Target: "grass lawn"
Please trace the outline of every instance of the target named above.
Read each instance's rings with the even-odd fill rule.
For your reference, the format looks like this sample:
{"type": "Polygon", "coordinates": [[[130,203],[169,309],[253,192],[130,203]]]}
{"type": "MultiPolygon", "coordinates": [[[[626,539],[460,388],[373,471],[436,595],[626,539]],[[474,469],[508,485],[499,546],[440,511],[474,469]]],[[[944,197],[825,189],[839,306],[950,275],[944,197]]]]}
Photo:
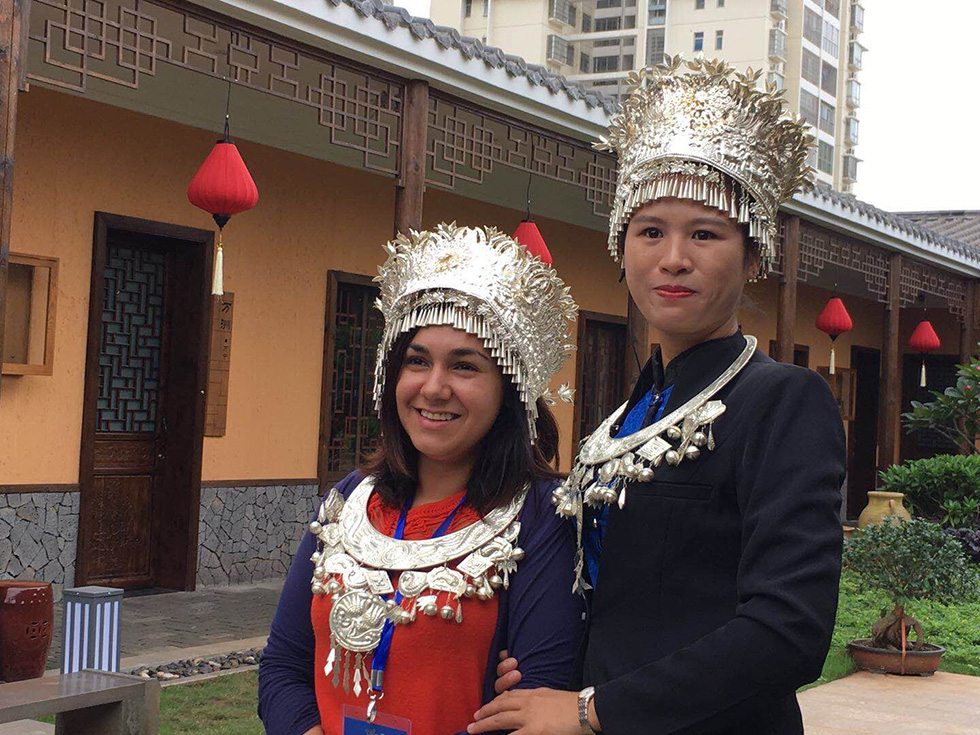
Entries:
{"type": "MultiPolygon", "coordinates": [[[[940,670],[955,673],[980,676],[980,598],[951,605],[942,605],[928,601],[915,601],[906,606],[906,610],[923,624],[927,642],[944,646],[947,652],[942,658],[940,670]]],[[[838,613],[830,651],[819,679],[802,690],[849,675],[858,669],[845,648],[852,639],[869,637],[872,623],[885,611],[891,609],[892,605],[887,594],[878,591],[860,592],[855,577],[845,571],[841,581],[838,613]]]]}

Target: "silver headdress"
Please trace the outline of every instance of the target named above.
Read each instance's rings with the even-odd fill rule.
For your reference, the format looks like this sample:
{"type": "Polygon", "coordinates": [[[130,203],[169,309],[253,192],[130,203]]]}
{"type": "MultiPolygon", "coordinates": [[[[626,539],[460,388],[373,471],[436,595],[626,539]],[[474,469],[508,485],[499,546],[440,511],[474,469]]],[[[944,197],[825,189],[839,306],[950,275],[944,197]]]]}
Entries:
{"type": "MultiPolygon", "coordinates": [[[[398,336],[417,327],[449,325],[480,338],[504,373],[511,376],[526,410],[532,441],[536,438],[537,398],[552,400],[548,385],[575,347],[569,343],[569,325],[576,318],[577,307],[566,285],[549,265],[528,254],[524,247],[492,227],[476,228],[458,227],[454,224],[439,224],[435,230],[400,234],[385,246],[389,256],[374,280],[382,284],[377,306],[384,316],[385,326],[376,361],[374,394],[376,407],[380,410],[389,353],[398,336]]],[[[570,401],[572,390],[565,384],[558,391],[560,397],[570,401]]]]}
{"type": "Polygon", "coordinates": [[[631,93],[610,124],[608,135],[595,148],[618,153],[618,181],[610,223],[608,248],[618,262],[621,233],[637,208],[657,198],[674,197],[698,201],[720,210],[741,224],[747,224],[760,253],[762,276],[770,271],[777,235],[777,209],[798,190],[810,187],[812,169],[804,163],[813,140],[800,117],[785,115],[782,93],[768,83],[763,91],[758,84],[763,71],[741,73],[723,61],[698,59],[685,62],[680,56],[668,57],[665,64],[630,73],[631,93]]]}

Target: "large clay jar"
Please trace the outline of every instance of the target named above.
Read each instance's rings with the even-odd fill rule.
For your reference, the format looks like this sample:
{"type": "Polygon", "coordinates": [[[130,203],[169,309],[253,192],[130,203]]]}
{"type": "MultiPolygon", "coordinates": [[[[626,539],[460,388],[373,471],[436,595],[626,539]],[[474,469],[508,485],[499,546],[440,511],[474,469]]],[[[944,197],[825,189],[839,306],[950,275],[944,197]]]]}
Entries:
{"type": "Polygon", "coordinates": [[[41,677],[44,672],[52,638],[53,622],[53,597],[51,585],[43,582],[2,580],[0,584],[0,680],[10,682],[41,677]]]}
{"type": "MultiPolygon", "coordinates": [[[[911,520],[911,515],[903,504],[904,494],[899,492],[868,491],[869,503],[861,513],[858,520],[858,527],[862,528],[879,523],[885,518],[891,516],[896,516],[900,519],[911,520]]],[[[893,524],[901,523],[901,520],[892,520],[893,524]]]]}

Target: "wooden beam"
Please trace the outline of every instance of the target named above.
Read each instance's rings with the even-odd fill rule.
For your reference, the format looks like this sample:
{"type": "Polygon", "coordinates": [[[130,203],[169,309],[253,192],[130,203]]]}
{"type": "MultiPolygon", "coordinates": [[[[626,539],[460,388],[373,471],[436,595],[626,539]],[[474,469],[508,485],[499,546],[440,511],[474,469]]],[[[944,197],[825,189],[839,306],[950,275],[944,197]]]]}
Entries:
{"type": "Polygon", "coordinates": [[[783,245],[782,272],[778,286],[777,322],[776,329],[776,353],[774,357],[778,361],[792,364],[794,360],[795,330],[797,303],[797,293],[799,258],[799,244],[800,220],[798,216],[792,216],[787,219],[786,239],[783,245]]]}
{"type": "Polygon", "coordinates": [[[10,246],[11,214],[13,199],[14,144],[17,114],[17,97],[21,80],[22,30],[22,0],[1,0],[0,5],[0,356],[3,352],[7,279],[10,246]]]}
{"type": "Polygon", "coordinates": [[[628,298],[627,331],[625,364],[625,394],[621,400],[626,400],[631,393],[638,379],[641,368],[648,358],[650,345],[648,324],[630,294],[628,298]]]}
{"type": "Polygon", "coordinates": [[[960,337],[960,363],[968,363],[977,352],[977,345],[978,335],[977,330],[976,305],[977,279],[972,279],[967,282],[965,297],[963,324],[961,324],[960,337]]]}
{"type": "Polygon", "coordinates": [[[900,254],[894,253],[889,256],[888,295],[882,349],[880,401],[881,438],[878,449],[878,470],[883,471],[899,460],[901,397],[902,389],[901,356],[899,346],[900,318],[900,286],[902,259],[900,254]]]}
{"type": "Polygon", "coordinates": [[[396,186],[394,229],[396,235],[400,232],[406,232],[410,229],[421,230],[426,163],[426,150],[429,96],[427,82],[420,80],[410,80],[405,87],[402,107],[401,126],[400,177],[396,186]]]}

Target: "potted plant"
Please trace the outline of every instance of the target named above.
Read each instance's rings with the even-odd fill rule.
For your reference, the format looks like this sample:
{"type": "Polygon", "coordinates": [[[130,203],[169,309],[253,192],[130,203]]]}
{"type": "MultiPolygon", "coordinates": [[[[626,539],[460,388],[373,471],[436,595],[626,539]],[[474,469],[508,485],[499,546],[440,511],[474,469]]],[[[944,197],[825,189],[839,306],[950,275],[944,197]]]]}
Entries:
{"type": "Polygon", "coordinates": [[[978,583],[977,573],[970,564],[960,543],[944,532],[938,524],[922,520],[912,520],[897,524],[887,523],[871,526],[845,544],[844,565],[857,575],[863,587],[886,590],[893,599],[894,609],[883,611],[882,616],[871,626],[871,638],[852,641],[847,647],[860,667],[873,672],[927,675],[934,673],[945,650],[942,646],[926,643],[922,624],[904,609],[910,600],[930,599],[943,603],[949,603],[975,593],[978,583]]]}

